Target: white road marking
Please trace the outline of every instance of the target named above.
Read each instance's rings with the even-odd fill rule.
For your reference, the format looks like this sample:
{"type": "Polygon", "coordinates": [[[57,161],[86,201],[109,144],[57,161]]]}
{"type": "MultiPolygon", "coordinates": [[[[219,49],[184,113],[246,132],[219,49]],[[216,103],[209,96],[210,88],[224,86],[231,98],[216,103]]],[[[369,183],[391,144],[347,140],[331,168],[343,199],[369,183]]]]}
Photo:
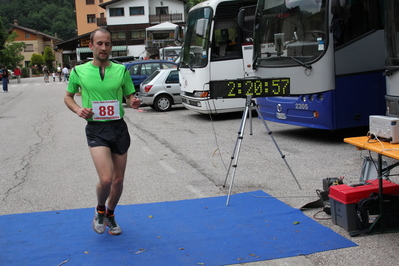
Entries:
{"type": "Polygon", "coordinates": [[[151,149],[146,146],[143,146],[142,149],[145,153],[149,155],[153,155],[154,153],[151,149]]]}
{"type": "Polygon", "coordinates": [[[200,191],[201,190],[191,185],[189,185],[188,184],[187,189],[192,192],[199,197],[204,198],[202,197],[206,197],[206,195],[200,191]]]}
{"type": "Polygon", "coordinates": [[[175,172],[176,174],[176,170],[171,166],[167,163],[161,160],[157,162],[166,170],[170,173],[174,174],[175,172]]]}

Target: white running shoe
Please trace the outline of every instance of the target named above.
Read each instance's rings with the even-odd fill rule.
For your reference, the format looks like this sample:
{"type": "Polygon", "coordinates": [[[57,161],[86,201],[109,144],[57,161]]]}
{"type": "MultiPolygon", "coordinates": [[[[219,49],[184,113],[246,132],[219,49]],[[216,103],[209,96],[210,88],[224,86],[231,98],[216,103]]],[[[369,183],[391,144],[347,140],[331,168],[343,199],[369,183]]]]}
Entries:
{"type": "Polygon", "coordinates": [[[104,222],[105,215],[105,211],[103,212],[97,212],[97,208],[95,208],[95,214],[93,219],[92,224],[94,231],[100,234],[104,233],[106,229],[106,226],[104,222]]]}
{"type": "Polygon", "coordinates": [[[110,228],[108,232],[112,235],[120,235],[122,232],[122,230],[116,222],[115,220],[115,216],[113,215],[108,217],[106,215],[104,218],[104,224],[110,228]]]}

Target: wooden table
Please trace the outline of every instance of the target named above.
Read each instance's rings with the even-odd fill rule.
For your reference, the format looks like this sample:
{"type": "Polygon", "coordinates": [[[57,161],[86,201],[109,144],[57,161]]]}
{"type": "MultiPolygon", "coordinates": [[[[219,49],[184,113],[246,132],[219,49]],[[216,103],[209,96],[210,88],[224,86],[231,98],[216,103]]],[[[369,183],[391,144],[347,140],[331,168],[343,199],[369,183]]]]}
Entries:
{"type": "Polygon", "coordinates": [[[345,137],[344,142],[354,145],[359,148],[369,150],[375,152],[379,154],[379,156],[385,156],[399,160],[399,144],[392,144],[388,142],[379,141],[374,139],[370,139],[369,137],[365,136],[361,137],[358,137],[346,138],[345,137]]]}
{"type": "MultiPolygon", "coordinates": [[[[388,142],[379,141],[375,139],[371,139],[367,136],[363,136],[361,137],[357,137],[345,138],[344,142],[351,144],[355,146],[359,149],[369,150],[378,153],[378,168],[379,190],[379,208],[380,212],[379,216],[370,228],[369,231],[371,231],[378,220],[382,221],[381,222],[381,226],[380,231],[384,233],[383,218],[383,192],[382,171],[383,173],[382,164],[382,156],[393,158],[399,160],[399,144],[392,144],[388,142]]],[[[398,165],[398,163],[388,167],[392,168],[398,165]]]]}

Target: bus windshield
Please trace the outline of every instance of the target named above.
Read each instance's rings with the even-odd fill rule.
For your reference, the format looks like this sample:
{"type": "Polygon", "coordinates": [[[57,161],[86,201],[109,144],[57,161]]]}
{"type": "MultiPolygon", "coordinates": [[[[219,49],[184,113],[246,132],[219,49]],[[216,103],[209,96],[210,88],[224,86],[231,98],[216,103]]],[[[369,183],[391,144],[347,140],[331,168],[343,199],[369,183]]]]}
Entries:
{"type": "Polygon", "coordinates": [[[389,5],[387,19],[389,20],[386,24],[387,45],[388,49],[387,48],[388,58],[388,65],[398,67],[399,65],[399,2],[391,0],[392,1],[388,1],[389,5]]]}
{"type": "Polygon", "coordinates": [[[208,60],[208,51],[209,41],[210,27],[212,20],[213,13],[212,8],[206,7],[190,11],[190,13],[187,20],[185,36],[180,64],[180,68],[187,68],[206,67],[208,60]]]}
{"type": "Polygon", "coordinates": [[[327,47],[328,39],[326,0],[264,0],[258,2],[258,8],[255,20],[257,30],[255,32],[255,45],[254,50],[255,66],[262,67],[272,67],[300,65],[306,66],[315,61],[323,54],[327,47]]]}

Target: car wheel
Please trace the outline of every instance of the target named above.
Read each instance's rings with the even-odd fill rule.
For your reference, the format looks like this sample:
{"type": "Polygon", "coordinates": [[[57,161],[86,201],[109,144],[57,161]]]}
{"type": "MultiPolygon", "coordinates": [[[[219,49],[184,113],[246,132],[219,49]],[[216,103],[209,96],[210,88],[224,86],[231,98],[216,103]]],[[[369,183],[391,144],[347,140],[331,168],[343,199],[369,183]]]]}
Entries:
{"type": "Polygon", "coordinates": [[[172,105],[172,98],[168,95],[160,95],[156,97],[154,101],[154,109],[157,111],[163,112],[168,111],[171,109],[172,105]]]}

